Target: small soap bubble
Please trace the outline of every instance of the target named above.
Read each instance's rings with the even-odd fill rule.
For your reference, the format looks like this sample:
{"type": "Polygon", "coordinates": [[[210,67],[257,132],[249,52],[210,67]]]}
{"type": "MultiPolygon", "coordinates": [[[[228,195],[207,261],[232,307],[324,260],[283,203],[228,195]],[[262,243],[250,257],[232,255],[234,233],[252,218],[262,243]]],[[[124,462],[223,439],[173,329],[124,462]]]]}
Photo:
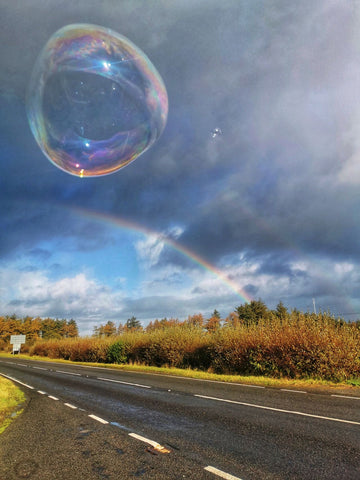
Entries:
{"type": "Polygon", "coordinates": [[[127,38],[107,28],[86,24],[76,24],[63,27],[50,38],[37,59],[31,77],[27,94],[27,114],[31,130],[41,149],[48,159],[62,170],[79,177],[98,176],[110,174],[127,165],[154,144],[165,128],[168,110],[168,99],[165,86],[158,72],[145,54],[127,38]]]}
{"type": "Polygon", "coordinates": [[[211,134],[212,138],[215,138],[222,135],[222,131],[221,129],[217,127],[218,128],[214,128],[211,132],[211,134]]]}

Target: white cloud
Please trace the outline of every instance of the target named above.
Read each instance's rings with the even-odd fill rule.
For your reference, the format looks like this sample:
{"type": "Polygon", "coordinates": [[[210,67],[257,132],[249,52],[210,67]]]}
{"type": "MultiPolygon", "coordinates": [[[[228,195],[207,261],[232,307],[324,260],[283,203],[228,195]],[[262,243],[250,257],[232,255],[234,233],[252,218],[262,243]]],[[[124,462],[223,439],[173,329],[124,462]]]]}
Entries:
{"type": "Polygon", "coordinates": [[[124,293],[121,291],[114,291],[84,273],[79,273],[71,277],[66,277],[56,280],[50,279],[44,271],[30,272],[23,272],[15,269],[8,268],[0,270],[1,299],[0,306],[2,314],[10,314],[15,313],[19,316],[28,315],[32,316],[66,318],[74,318],[83,332],[90,333],[95,320],[101,323],[114,316],[122,310],[124,293]]]}
{"type": "Polygon", "coordinates": [[[354,271],[354,265],[350,263],[346,262],[340,262],[342,263],[337,263],[334,265],[334,269],[337,274],[340,275],[340,276],[349,274],[349,273],[354,271]]]}
{"type": "Polygon", "coordinates": [[[138,259],[142,262],[143,266],[149,268],[154,266],[158,263],[160,256],[163,251],[165,246],[167,243],[167,238],[172,239],[177,239],[183,233],[184,229],[179,226],[175,226],[169,228],[161,234],[151,234],[147,235],[144,239],[138,240],[135,244],[135,248],[137,253],[138,259]]]}
{"type": "Polygon", "coordinates": [[[148,235],[143,239],[136,242],[135,246],[138,258],[142,262],[149,267],[157,264],[161,253],[165,245],[165,244],[161,236],[155,235],[148,235]]]}

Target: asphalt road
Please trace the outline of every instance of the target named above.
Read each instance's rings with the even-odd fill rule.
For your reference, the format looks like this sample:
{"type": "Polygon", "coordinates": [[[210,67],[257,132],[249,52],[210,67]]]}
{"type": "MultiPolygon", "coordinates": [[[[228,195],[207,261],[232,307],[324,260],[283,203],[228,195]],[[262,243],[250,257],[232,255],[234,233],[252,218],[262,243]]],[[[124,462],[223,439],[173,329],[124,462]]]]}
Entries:
{"type": "Polygon", "coordinates": [[[208,479],[248,480],[279,479],[324,480],[329,479],[360,480],[360,397],[255,387],[140,373],[46,362],[29,361],[15,357],[0,360],[0,373],[17,381],[29,398],[24,413],[0,436],[0,479],[32,478],[40,480],[81,479],[208,479]]]}

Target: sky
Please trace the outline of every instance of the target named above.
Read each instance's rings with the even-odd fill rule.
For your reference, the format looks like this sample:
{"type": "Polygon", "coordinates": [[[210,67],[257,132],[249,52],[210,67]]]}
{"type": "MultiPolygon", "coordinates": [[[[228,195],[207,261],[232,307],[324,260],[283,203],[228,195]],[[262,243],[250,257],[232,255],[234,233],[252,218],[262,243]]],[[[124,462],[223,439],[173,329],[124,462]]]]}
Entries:
{"type": "Polygon", "coordinates": [[[323,309],[350,320],[360,317],[360,94],[360,3],[356,0],[303,0],[297,3],[286,0],[45,0],[0,0],[0,314],[75,319],[82,335],[92,334],[94,326],[111,320],[118,325],[134,315],[145,327],[151,320],[174,317],[182,320],[199,312],[208,318],[216,308],[224,318],[240,304],[261,298],[272,309],[281,300],[287,308],[308,311],[323,309]],[[33,66],[43,46],[56,30],[72,23],[88,23],[110,28],[133,41],[150,59],[164,80],[169,100],[168,122],[161,136],[154,145],[125,168],[104,177],[80,178],[60,170],[45,157],[34,139],[27,120],[25,98],[33,66]]]}

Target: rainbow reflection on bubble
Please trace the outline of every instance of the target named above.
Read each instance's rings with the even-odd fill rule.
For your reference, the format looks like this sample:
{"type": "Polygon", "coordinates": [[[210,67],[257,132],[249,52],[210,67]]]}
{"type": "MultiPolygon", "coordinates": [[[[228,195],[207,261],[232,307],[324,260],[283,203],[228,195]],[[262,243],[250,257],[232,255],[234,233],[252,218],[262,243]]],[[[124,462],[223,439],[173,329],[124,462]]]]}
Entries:
{"type": "Polygon", "coordinates": [[[127,165],[150,147],[160,136],[166,124],[168,109],[168,99],[165,86],[158,72],[145,54],[127,38],[107,28],[86,24],[75,24],[63,27],[50,38],[37,59],[31,77],[27,95],[27,115],[32,132],[41,149],[50,161],[66,172],[80,177],[106,175],[114,172],[127,165]]]}

